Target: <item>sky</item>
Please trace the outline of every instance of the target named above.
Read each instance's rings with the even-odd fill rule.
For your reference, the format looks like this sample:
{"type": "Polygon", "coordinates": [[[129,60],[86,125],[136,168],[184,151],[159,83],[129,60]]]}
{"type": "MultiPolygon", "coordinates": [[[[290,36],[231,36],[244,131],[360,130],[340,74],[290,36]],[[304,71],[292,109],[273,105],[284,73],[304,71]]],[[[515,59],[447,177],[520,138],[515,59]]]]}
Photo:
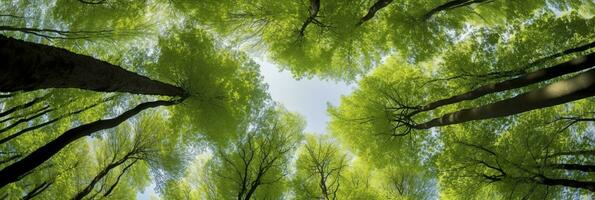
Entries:
{"type": "Polygon", "coordinates": [[[278,67],[262,58],[253,58],[261,67],[261,73],[264,77],[264,81],[269,85],[269,93],[274,101],[278,102],[284,105],[289,111],[296,112],[303,116],[307,122],[305,132],[308,133],[326,134],[326,125],[330,117],[327,113],[327,103],[337,106],[342,95],[348,95],[355,86],[347,84],[343,82],[338,82],[321,80],[317,78],[307,79],[295,80],[289,71],[280,71],[278,67]]]}

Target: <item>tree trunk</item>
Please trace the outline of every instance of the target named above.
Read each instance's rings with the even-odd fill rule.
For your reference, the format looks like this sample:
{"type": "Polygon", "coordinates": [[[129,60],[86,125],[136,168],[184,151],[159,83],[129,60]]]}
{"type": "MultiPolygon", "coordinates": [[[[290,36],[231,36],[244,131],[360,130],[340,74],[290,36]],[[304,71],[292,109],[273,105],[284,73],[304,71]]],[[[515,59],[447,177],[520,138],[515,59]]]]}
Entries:
{"type": "Polygon", "coordinates": [[[103,197],[108,197],[118,184],[121,179],[122,176],[126,173],[128,169],[134,165],[137,161],[138,160],[135,160],[122,169],[122,171],[118,176],[116,180],[104,194],[103,197]]]}
{"type": "MultiPolygon", "coordinates": [[[[1,114],[0,112],[0,117],[3,117],[11,114],[19,110],[28,108],[45,99],[47,95],[45,96],[36,98],[31,101],[21,105],[16,106],[8,110],[4,111],[1,114]]],[[[1,83],[0,86],[1,87],[2,87],[1,83]]]]}
{"type": "Polygon", "coordinates": [[[317,16],[320,8],[320,0],[311,0],[310,3],[309,16],[304,22],[299,30],[299,36],[302,37],[305,35],[305,31],[309,24],[315,22],[317,16]]]}
{"type": "Polygon", "coordinates": [[[55,118],[37,125],[31,126],[23,129],[4,138],[0,139],[0,145],[1,145],[25,133],[44,127],[60,120],[67,117],[81,113],[97,106],[101,104],[111,100],[113,98],[108,98],[104,100],[95,104],[85,107],[79,110],[68,113],[55,118]]]}
{"type": "Polygon", "coordinates": [[[538,181],[538,182],[545,185],[554,186],[563,186],[575,188],[579,188],[586,189],[592,192],[595,192],[595,182],[579,181],[575,180],[561,179],[553,179],[545,177],[539,177],[542,179],[538,181]]]}
{"type": "Polygon", "coordinates": [[[182,100],[172,101],[157,101],[141,103],[134,108],[125,112],[114,118],[105,120],[99,120],[70,129],[55,139],[43,146],[37,149],[24,158],[6,167],[0,171],[0,189],[10,183],[17,181],[30,171],[34,169],[49,159],[71,143],[82,137],[88,136],[95,132],[115,127],[129,118],[130,118],[142,111],[149,108],[164,106],[174,105],[182,101],[182,100]]]}
{"type": "Polygon", "coordinates": [[[97,183],[102,179],[113,169],[123,164],[129,159],[131,154],[129,153],[121,159],[111,163],[101,170],[94,178],[84,189],[77,193],[75,197],[71,198],[74,200],[80,200],[82,199],[91,192],[97,183]]]}
{"type": "Polygon", "coordinates": [[[453,0],[434,8],[424,15],[424,17],[426,20],[430,18],[439,12],[457,8],[477,3],[481,3],[487,1],[493,1],[491,0],[453,0]]]}
{"type": "Polygon", "coordinates": [[[595,95],[595,69],[591,69],[576,76],[568,79],[559,81],[538,89],[521,94],[514,97],[478,107],[460,110],[455,112],[446,114],[441,117],[433,119],[424,123],[413,125],[412,128],[417,129],[427,129],[435,127],[461,123],[469,121],[480,120],[501,117],[518,114],[532,110],[544,108],[561,104],[581,99],[595,95]]]}
{"type": "Polygon", "coordinates": [[[444,106],[468,100],[472,100],[490,94],[499,92],[523,87],[540,82],[583,70],[595,66],[595,53],[591,53],[591,54],[547,68],[528,73],[522,76],[512,79],[497,83],[485,85],[471,91],[444,99],[438,100],[422,106],[410,114],[410,116],[423,112],[435,109],[444,106]]]}
{"type": "Polygon", "coordinates": [[[394,1],[392,0],[379,0],[373,4],[369,9],[366,15],[363,16],[357,24],[357,26],[359,26],[367,21],[371,20],[379,10],[384,8],[394,1]]]}
{"type": "Polygon", "coordinates": [[[0,59],[3,63],[2,72],[0,75],[0,92],[29,91],[51,88],[76,88],[104,92],[124,92],[138,94],[142,94],[172,96],[184,96],[185,92],[182,88],[147,78],[106,62],[87,56],[74,53],[64,49],[45,45],[28,42],[7,37],[0,35],[0,59]]]}

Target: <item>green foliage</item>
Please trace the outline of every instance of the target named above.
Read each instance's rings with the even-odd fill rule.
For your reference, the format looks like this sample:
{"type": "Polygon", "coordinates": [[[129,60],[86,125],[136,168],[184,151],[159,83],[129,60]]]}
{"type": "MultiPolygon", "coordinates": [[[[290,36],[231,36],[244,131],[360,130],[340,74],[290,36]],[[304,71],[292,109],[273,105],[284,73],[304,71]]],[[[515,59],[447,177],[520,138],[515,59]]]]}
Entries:
{"type": "MultiPolygon", "coordinates": [[[[557,164],[593,165],[595,101],[589,98],[506,117],[424,129],[411,129],[398,123],[399,116],[435,101],[473,90],[483,85],[511,79],[525,73],[549,67],[591,53],[593,49],[571,53],[563,51],[595,42],[595,4],[589,0],[565,0],[485,1],[439,11],[429,17],[428,12],[453,0],[415,0],[393,1],[367,21],[358,23],[376,1],[320,0],[320,8],[314,13],[311,1],[186,0],[102,1],[97,4],[84,4],[77,0],[27,1],[0,0],[0,33],[26,41],[51,45],[106,61],[152,79],[182,87],[190,95],[180,104],[143,112],[114,129],[103,130],[74,143],[18,181],[0,189],[0,199],[21,199],[41,188],[35,199],[69,199],[86,187],[97,174],[116,158],[122,158],[136,147],[143,147],[143,153],[113,169],[95,185],[87,196],[101,197],[115,184],[107,199],[136,199],[139,192],[154,189],[162,199],[245,199],[254,187],[253,199],[592,199],[593,193],[586,189],[566,184],[546,185],[546,179],[594,183],[595,172],[560,168],[557,164]],[[250,58],[266,56],[283,70],[289,70],[296,78],[316,78],[357,83],[357,88],[337,105],[327,108],[331,118],[328,135],[304,135],[305,119],[272,102],[258,65],[250,58]],[[7,27],[23,29],[12,32],[7,27]]],[[[0,114],[43,96],[40,101],[0,118],[0,139],[54,119],[60,119],[0,144],[0,168],[6,167],[70,129],[89,122],[114,117],[142,102],[165,98],[130,94],[112,94],[70,89],[48,89],[43,91],[18,92],[0,100],[0,114]]],[[[450,104],[409,116],[406,122],[421,123],[461,109],[473,108],[513,97],[574,75],[570,74],[527,86],[450,104]]]]}

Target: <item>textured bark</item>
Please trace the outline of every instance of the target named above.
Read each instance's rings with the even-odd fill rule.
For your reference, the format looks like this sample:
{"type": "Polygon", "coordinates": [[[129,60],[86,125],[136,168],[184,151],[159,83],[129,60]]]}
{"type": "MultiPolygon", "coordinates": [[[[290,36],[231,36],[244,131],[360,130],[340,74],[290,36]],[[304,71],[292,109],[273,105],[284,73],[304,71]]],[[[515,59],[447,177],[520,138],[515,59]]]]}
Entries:
{"type": "Polygon", "coordinates": [[[51,88],[76,88],[104,92],[122,92],[138,94],[160,95],[171,96],[184,96],[185,92],[182,88],[154,80],[145,77],[126,70],[118,66],[87,56],[74,53],[67,50],[55,47],[23,41],[3,36],[0,36],[0,58],[3,64],[2,70],[3,72],[0,76],[0,92],[29,91],[51,88]]]}
{"type": "Polygon", "coordinates": [[[595,66],[595,52],[588,55],[550,67],[525,74],[516,78],[492,84],[488,84],[468,92],[432,102],[424,105],[410,114],[412,116],[419,113],[435,109],[439,107],[456,103],[468,100],[472,100],[486,95],[508,90],[524,87],[533,84],[583,70],[595,66]]]}
{"type": "Polygon", "coordinates": [[[367,13],[363,16],[357,24],[358,26],[372,19],[378,11],[386,7],[391,3],[394,1],[392,0],[379,0],[373,4],[369,9],[367,13]]]}
{"type": "Polygon", "coordinates": [[[115,127],[135,115],[146,109],[162,106],[174,105],[180,102],[181,100],[176,101],[157,101],[141,103],[134,108],[125,112],[114,118],[103,120],[99,120],[70,129],[55,139],[43,146],[37,149],[22,159],[6,167],[0,171],[0,188],[18,180],[23,176],[43,163],[48,160],[57,153],[71,143],[83,137],[88,136],[95,132],[115,127]]]}
{"type": "Polygon", "coordinates": [[[424,123],[413,125],[413,129],[426,129],[435,127],[461,123],[469,121],[480,120],[501,117],[518,114],[532,110],[544,108],[561,104],[581,99],[595,95],[595,69],[591,69],[576,76],[568,79],[556,82],[541,88],[518,95],[514,97],[478,107],[460,110],[455,112],[446,114],[441,117],[433,119],[424,123]]]}
{"type": "Polygon", "coordinates": [[[426,20],[430,18],[439,12],[454,9],[465,6],[477,3],[480,3],[488,1],[493,1],[491,0],[454,0],[445,3],[439,6],[434,8],[424,15],[424,17],[426,20]]]}

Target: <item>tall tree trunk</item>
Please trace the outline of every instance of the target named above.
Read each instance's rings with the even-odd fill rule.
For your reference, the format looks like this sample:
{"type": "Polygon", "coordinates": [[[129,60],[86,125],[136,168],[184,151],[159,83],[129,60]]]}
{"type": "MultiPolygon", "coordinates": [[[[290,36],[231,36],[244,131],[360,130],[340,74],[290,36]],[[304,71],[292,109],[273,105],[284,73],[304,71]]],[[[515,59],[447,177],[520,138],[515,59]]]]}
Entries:
{"type": "Polygon", "coordinates": [[[524,87],[533,84],[583,70],[595,66],[595,53],[592,53],[585,56],[550,67],[525,74],[516,78],[492,84],[488,84],[468,92],[450,97],[445,99],[441,99],[424,105],[418,109],[409,114],[411,116],[423,112],[435,109],[444,106],[468,100],[472,100],[486,95],[508,90],[524,87]]]}
{"type": "Polygon", "coordinates": [[[126,70],[118,66],[87,56],[74,53],[64,49],[41,44],[32,43],[3,36],[0,35],[0,58],[3,64],[3,73],[0,74],[0,92],[29,91],[51,88],[76,88],[104,92],[124,92],[138,94],[160,95],[171,96],[184,96],[185,92],[182,88],[154,80],[145,77],[126,70]]]}
{"type": "Polygon", "coordinates": [[[0,170],[0,188],[1,188],[10,183],[17,181],[28,172],[34,169],[49,159],[71,143],[82,137],[88,136],[95,132],[115,127],[130,118],[142,111],[149,108],[174,105],[182,101],[183,99],[179,100],[173,101],[157,101],[141,103],[134,108],[125,112],[114,118],[103,120],[99,120],[70,129],[55,139],[43,146],[37,149],[22,159],[0,170]]]}
{"type": "Polygon", "coordinates": [[[461,123],[469,121],[480,120],[501,117],[518,114],[532,110],[544,108],[561,104],[581,99],[595,95],[595,69],[591,69],[576,76],[568,79],[559,81],[538,89],[521,94],[514,97],[478,107],[460,110],[455,112],[446,114],[441,117],[433,119],[424,123],[412,125],[413,129],[426,129],[435,127],[461,123]]]}
{"type": "Polygon", "coordinates": [[[426,20],[430,18],[439,12],[454,9],[465,6],[477,3],[480,3],[488,1],[494,1],[492,0],[454,0],[445,3],[439,6],[434,8],[424,15],[424,17],[426,20]]]}
{"type": "Polygon", "coordinates": [[[545,177],[542,176],[537,182],[544,185],[555,186],[563,186],[575,188],[579,188],[586,189],[592,192],[595,192],[595,182],[580,181],[576,180],[562,179],[553,179],[545,177]]]}
{"type": "Polygon", "coordinates": [[[379,0],[376,2],[371,6],[366,14],[367,15],[364,15],[356,25],[359,26],[367,21],[371,20],[375,15],[378,11],[384,8],[394,1],[392,0],[379,0]]]}

